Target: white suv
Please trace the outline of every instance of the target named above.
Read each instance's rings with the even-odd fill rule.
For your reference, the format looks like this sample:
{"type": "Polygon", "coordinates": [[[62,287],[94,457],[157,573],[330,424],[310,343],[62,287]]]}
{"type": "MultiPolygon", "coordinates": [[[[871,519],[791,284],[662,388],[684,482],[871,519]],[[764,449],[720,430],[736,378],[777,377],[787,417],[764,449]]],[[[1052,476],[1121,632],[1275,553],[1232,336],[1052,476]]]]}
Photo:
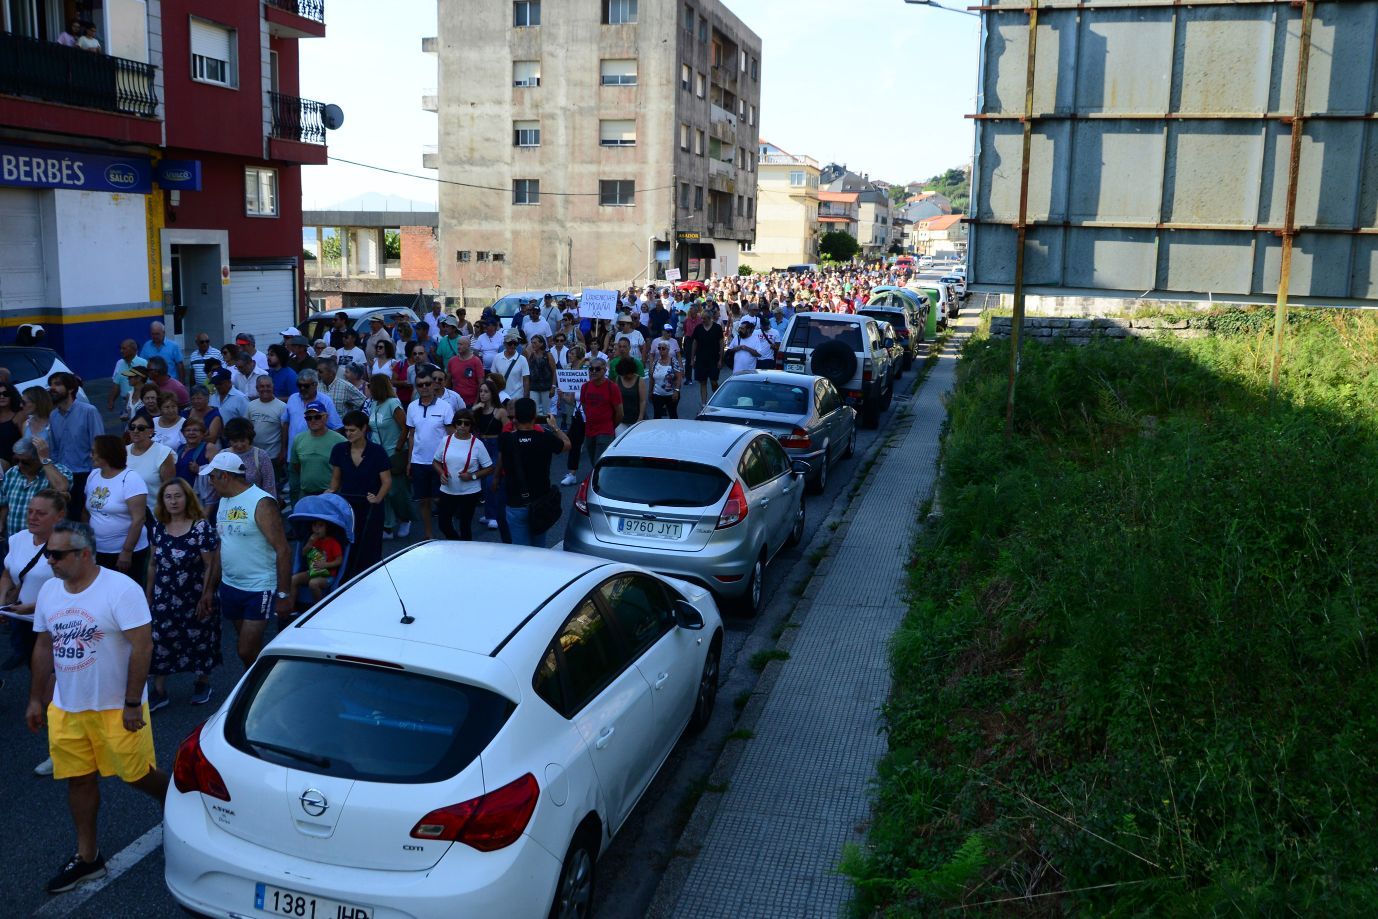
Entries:
{"type": "Polygon", "coordinates": [[[858,408],[865,426],[878,427],[880,414],[890,406],[893,396],[892,357],[877,322],[872,318],[862,315],[816,312],[796,313],[782,337],[781,356],[784,371],[808,373],[827,378],[848,404],[858,408]]]}

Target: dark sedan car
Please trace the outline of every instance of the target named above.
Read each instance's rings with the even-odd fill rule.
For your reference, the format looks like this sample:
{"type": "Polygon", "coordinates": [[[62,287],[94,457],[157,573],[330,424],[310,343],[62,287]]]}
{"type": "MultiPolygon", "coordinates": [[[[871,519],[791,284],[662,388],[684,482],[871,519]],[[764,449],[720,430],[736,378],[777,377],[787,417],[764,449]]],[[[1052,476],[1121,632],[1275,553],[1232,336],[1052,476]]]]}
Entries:
{"type": "Polygon", "coordinates": [[[731,377],[720,386],[696,417],[701,420],[735,423],[769,431],[774,434],[792,460],[803,460],[811,466],[805,480],[810,490],[818,494],[825,490],[831,464],[854,453],[856,438],[856,410],[844,402],[831,382],[824,377],[781,371],[756,371],[731,377]]]}

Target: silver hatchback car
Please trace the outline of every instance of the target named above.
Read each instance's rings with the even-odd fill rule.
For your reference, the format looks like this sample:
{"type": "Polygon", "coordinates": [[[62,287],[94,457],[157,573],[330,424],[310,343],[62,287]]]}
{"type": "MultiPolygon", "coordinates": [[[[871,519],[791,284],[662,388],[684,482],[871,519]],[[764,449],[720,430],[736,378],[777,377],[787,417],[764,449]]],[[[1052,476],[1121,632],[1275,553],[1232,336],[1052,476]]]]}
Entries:
{"type": "Polygon", "coordinates": [[[777,439],[768,432],[739,425],[664,419],[638,422],[613,441],[576,493],[564,539],[564,549],[633,564],[703,585],[737,611],[751,616],[760,609],[764,568],[784,546],[798,543],[804,532],[804,463],[791,460],[777,439]]]}

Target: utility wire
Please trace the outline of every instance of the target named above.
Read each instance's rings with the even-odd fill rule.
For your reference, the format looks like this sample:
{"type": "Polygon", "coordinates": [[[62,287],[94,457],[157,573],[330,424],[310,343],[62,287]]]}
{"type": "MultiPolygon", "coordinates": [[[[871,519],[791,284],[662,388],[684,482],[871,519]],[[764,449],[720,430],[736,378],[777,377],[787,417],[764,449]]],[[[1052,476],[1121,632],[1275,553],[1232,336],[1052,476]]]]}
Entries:
{"type": "MultiPolygon", "coordinates": [[[[472,189],[512,193],[511,187],[496,187],[444,179],[433,176],[420,175],[390,168],[358,162],[330,155],[329,160],[354,166],[410,178],[472,189]]],[[[548,191],[543,188],[539,192],[540,196],[585,197],[599,197],[601,192],[566,192],[548,191]]],[[[670,189],[676,186],[670,185],[638,189],[637,192],[649,192],[670,189]]]]}

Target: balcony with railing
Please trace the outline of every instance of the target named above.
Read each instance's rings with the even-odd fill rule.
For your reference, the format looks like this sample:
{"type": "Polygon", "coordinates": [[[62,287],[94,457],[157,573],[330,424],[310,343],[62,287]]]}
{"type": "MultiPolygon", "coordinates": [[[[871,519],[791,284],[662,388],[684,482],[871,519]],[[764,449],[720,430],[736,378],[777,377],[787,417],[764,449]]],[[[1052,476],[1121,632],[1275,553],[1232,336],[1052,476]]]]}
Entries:
{"type": "Polygon", "coordinates": [[[772,165],[801,166],[819,169],[819,164],[817,160],[809,156],[778,153],[764,154],[759,159],[759,165],[764,166],[772,165]]]}
{"type": "Polygon", "coordinates": [[[269,91],[268,98],[271,116],[270,152],[273,157],[306,164],[323,165],[327,162],[325,128],[322,113],[325,105],[316,101],[269,91]]]}
{"type": "MultiPolygon", "coordinates": [[[[159,101],[155,86],[155,68],[149,64],[80,49],[11,33],[0,33],[0,94],[145,119],[156,137],[160,133],[157,123],[159,101]]],[[[93,124],[91,133],[100,136],[105,133],[93,124]]]]}
{"type": "Polygon", "coordinates": [[[277,37],[296,38],[325,37],[324,0],[265,0],[264,14],[271,34],[277,37]]]}

